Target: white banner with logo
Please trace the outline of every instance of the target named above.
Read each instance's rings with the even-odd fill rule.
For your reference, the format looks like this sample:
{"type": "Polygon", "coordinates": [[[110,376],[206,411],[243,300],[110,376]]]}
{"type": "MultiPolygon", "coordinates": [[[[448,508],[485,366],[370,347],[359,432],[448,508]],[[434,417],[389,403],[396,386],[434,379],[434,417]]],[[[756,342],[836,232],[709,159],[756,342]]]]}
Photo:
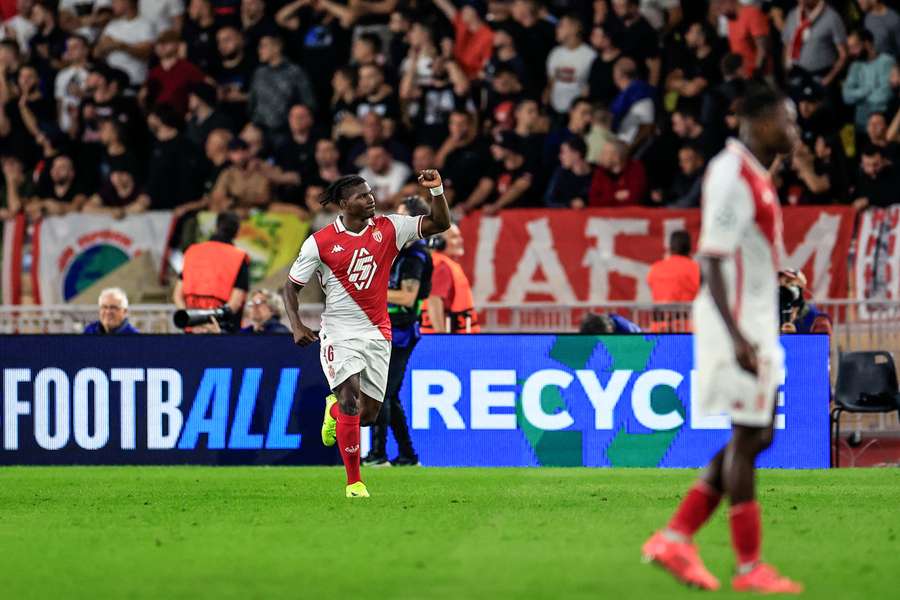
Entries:
{"type": "Polygon", "coordinates": [[[149,252],[155,265],[162,263],[172,222],[172,213],[168,211],[153,211],[120,219],[102,215],[73,214],[60,217],[43,218],[35,228],[33,244],[35,297],[36,302],[46,305],[65,303],[105,276],[136,257],[149,252]]]}

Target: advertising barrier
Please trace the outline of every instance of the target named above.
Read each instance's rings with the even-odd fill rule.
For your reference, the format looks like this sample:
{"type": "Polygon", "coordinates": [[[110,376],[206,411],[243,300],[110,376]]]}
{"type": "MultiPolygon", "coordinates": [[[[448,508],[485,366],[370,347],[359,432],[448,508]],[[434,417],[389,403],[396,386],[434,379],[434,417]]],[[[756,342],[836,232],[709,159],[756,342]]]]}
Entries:
{"type": "MultiPolygon", "coordinates": [[[[288,336],[130,336],[117,338],[78,336],[4,336],[0,338],[2,464],[336,464],[336,449],[322,447],[319,432],[326,387],[316,347],[297,349],[288,336]]],[[[700,467],[727,441],[729,424],[724,416],[700,416],[691,399],[692,338],[688,335],[582,336],[570,335],[424,336],[413,354],[401,395],[421,463],[430,466],[591,466],[700,467]]],[[[777,407],[775,444],[759,458],[763,467],[824,468],[829,466],[828,387],[828,337],[795,335],[782,338],[788,359],[777,407]]]]}

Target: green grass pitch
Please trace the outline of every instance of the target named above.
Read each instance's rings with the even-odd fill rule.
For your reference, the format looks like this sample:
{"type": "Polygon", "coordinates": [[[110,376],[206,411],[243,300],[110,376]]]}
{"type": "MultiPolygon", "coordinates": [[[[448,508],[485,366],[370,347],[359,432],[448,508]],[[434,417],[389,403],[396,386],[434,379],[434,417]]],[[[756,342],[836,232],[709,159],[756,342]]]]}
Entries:
{"type": "MultiPolygon", "coordinates": [[[[639,563],[639,547],[652,530],[664,523],[696,471],[637,469],[387,469],[365,472],[373,498],[353,500],[343,498],[343,471],[337,468],[270,468],[120,467],[116,468],[0,468],[0,597],[9,599],[46,598],[227,598],[546,599],[700,598],[704,593],[680,587],[659,569],[639,563]]],[[[764,519],[763,555],[783,571],[807,584],[807,598],[897,598],[900,557],[900,469],[828,471],[763,471],[758,479],[764,519]]],[[[708,567],[727,584],[733,564],[724,511],[697,538],[708,567]]],[[[711,597],[735,596],[728,590],[711,597]]]]}

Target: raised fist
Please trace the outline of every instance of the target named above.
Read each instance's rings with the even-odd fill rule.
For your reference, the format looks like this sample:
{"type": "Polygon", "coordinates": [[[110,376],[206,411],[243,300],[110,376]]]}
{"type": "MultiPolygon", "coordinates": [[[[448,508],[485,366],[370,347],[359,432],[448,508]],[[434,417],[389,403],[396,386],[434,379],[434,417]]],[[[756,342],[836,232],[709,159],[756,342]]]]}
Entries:
{"type": "Polygon", "coordinates": [[[419,184],[429,189],[436,188],[442,185],[442,180],[438,171],[434,169],[427,169],[420,172],[418,179],[419,184]]]}

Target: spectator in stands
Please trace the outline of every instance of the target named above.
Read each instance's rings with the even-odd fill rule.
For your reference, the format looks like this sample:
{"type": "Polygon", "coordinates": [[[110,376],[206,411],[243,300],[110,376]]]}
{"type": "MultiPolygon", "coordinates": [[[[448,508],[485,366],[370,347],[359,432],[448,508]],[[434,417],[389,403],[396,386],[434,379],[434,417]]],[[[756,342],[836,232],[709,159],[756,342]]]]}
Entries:
{"type": "Polygon", "coordinates": [[[437,333],[452,333],[467,334],[480,332],[480,327],[469,281],[459,262],[465,252],[464,241],[458,226],[452,224],[449,229],[430,240],[429,245],[433,250],[432,254],[433,268],[431,283],[431,293],[422,306],[422,319],[420,331],[424,334],[437,333]]]}
{"type": "Polygon", "coordinates": [[[94,57],[104,61],[111,67],[127,72],[131,86],[141,86],[147,78],[147,62],[152,54],[155,35],[152,24],[140,17],[136,0],[112,0],[112,10],[114,18],[104,29],[94,49],[94,57]]]}
{"type": "Polygon", "coordinates": [[[202,82],[192,86],[188,98],[188,118],[185,131],[186,138],[197,148],[203,148],[207,138],[211,132],[217,129],[225,129],[230,130],[234,127],[231,118],[225,113],[218,109],[218,105],[216,88],[208,83],[202,82]]]}
{"type": "Polygon", "coordinates": [[[359,69],[358,98],[355,104],[356,119],[363,120],[368,114],[373,113],[383,119],[385,132],[388,137],[392,137],[396,130],[396,124],[399,120],[401,114],[398,100],[393,88],[385,80],[383,68],[377,65],[364,65],[359,69]]]}
{"type": "Polygon", "coordinates": [[[858,0],[858,4],[865,14],[863,21],[865,29],[873,34],[876,52],[880,54],[889,54],[896,59],[900,57],[900,15],[893,9],[889,7],[881,0],[858,0]]]}
{"type": "Polygon", "coordinates": [[[31,62],[36,68],[44,81],[51,81],[62,66],[62,57],[66,49],[67,35],[58,25],[54,8],[45,3],[37,2],[32,10],[31,20],[37,29],[30,42],[30,54],[31,62]]]}
{"type": "Polygon", "coordinates": [[[180,31],[185,43],[187,60],[198,67],[202,72],[211,74],[217,58],[216,39],[217,24],[215,12],[212,0],[188,0],[188,17],[180,31]]]}
{"type": "Polygon", "coordinates": [[[655,121],[654,90],[647,82],[638,78],[637,66],[632,59],[627,57],[619,60],[613,70],[614,81],[620,92],[613,102],[610,108],[613,115],[613,128],[620,139],[632,148],[637,148],[653,134],[655,121]]]}
{"type": "Polygon", "coordinates": [[[615,313],[599,314],[591,312],[585,315],[579,328],[579,333],[583,335],[599,335],[618,334],[641,333],[641,329],[638,325],[615,313]]]}
{"type": "Polygon", "coordinates": [[[222,128],[213,130],[206,138],[204,146],[204,151],[207,162],[203,184],[202,197],[206,202],[200,206],[206,206],[216,183],[223,172],[229,165],[228,156],[229,152],[228,148],[233,136],[230,130],[222,128]]]}
{"type": "Polygon", "coordinates": [[[290,333],[290,329],[281,322],[281,315],[283,311],[283,305],[279,295],[265,288],[253,290],[245,308],[250,325],[241,329],[240,333],[251,334],[281,334],[290,333]]]}
{"type": "Polygon", "coordinates": [[[548,77],[548,94],[550,106],[557,115],[563,115],[568,112],[574,100],[588,93],[588,77],[592,63],[597,55],[596,51],[583,41],[583,24],[576,14],[562,16],[557,26],[556,39],[559,43],[550,53],[546,61],[548,77]]]}
{"type": "Polygon", "coordinates": [[[598,103],[591,106],[591,121],[590,128],[585,138],[588,150],[587,157],[587,161],[592,164],[597,164],[605,146],[616,139],[616,137],[612,130],[612,123],[613,119],[612,114],[606,105],[598,103]]]}
{"type": "Polygon", "coordinates": [[[453,49],[453,56],[468,78],[475,78],[485,66],[491,55],[493,32],[485,21],[487,10],[484,0],[467,0],[459,11],[450,0],[434,0],[434,4],[440,9],[453,26],[455,34],[453,49]]]}
{"type": "Polygon", "coordinates": [[[455,209],[456,215],[460,216],[482,207],[487,215],[495,214],[502,209],[519,201],[531,190],[535,175],[526,166],[522,141],[515,133],[505,132],[491,147],[491,153],[495,162],[494,170],[482,176],[476,188],[469,198],[455,209]]]}
{"type": "Polygon", "coordinates": [[[691,303],[699,291],[701,280],[699,264],[691,258],[691,238],[689,232],[682,230],[677,230],[670,235],[668,247],[665,258],[652,264],[647,276],[647,282],[650,288],[653,302],[661,304],[691,303]]]}
{"type": "Polygon", "coordinates": [[[87,39],[95,39],[99,31],[103,29],[113,16],[110,0],[60,0],[58,7],[60,24],[63,30],[76,33],[83,36],[87,39]]]}
{"type": "MultiPolygon", "coordinates": [[[[652,86],[658,86],[661,80],[661,63],[659,35],[641,14],[640,9],[640,0],[612,0],[613,12],[620,21],[623,54],[632,61],[631,65],[632,77],[645,80],[652,86]]],[[[620,90],[624,88],[616,82],[620,90]]]]}
{"type": "Polygon", "coordinates": [[[543,152],[543,167],[548,172],[552,172],[557,167],[560,147],[563,142],[573,137],[584,137],[590,129],[592,120],[592,107],[590,101],[585,98],[580,98],[575,100],[570,108],[566,126],[556,128],[550,131],[545,140],[543,152]]]}
{"type": "Polygon", "coordinates": [[[0,142],[18,154],[29,167],[35,164],[41,155],[37,141],[42,129],[53,127],[55,120],[55,104],[52,98],[45,96],[41,90],[39,77],[33,66],[25,65],[19,69],[16,88],[12,86],[0,72],[0,106],[4,106],[0,113],[0,142]]]}
{"type": "Polygon", "coordinates": [[[708,160],[718,153],[721,149],[714,136],[708,134],[693,103],[689,101],[680,101],[671,116],[671,130],[676,137],[679,145],[690,144],[700,149],[704,158],[708,160]]]}
{"type": "Polygon", "coordinates": [[[139,0],[139,10],[141,17],[150,22],[156,35],[168,30],[181,32],[184,22],[184,0],[139,0]]]}
{"type": "Polygon", "coordinates": [[[240,221],[238,215],[232,212],[223,212],[217,217],[215,234],[208,241],[192,244],[185,253],[182,271],[173,291],[173,302],[179,309],[192,308],[210,309],[227,307],[229,314],[223,323],[216,323],[211,327],[192,328],[191,333],[203,333],[220,328],[225,331],[235,331],[239,329],[244,305],[249,287],[249,257],[246,252],[234,246],[233,242],[239,231],[240,221]]]}
{"type": "Polygon", "coordinates": [[[678,162],[679,170],[665,195],[663,203],[669,208],[678,209],[698,208],[700,204],[702,185],[702,180],[705,167],[705,159],[702,150],[697,146],[687,143],[678,150],[678,162]]]}
{"type": "Polygon", "coordinates": [[[240,7],[240,23],[243,36],[246,42],[247,47],[254,50],[258,49],[264,37],[268,35],[277,35],[277,28],[275,23],[271,17],[267,13],[264,0],[241,0],[240,7]]]}
{"type": "Polygon", "coordinates": [[[216,33],[218,59],[212,73],[217,85],[223,109],[237,123],[241,123],[246,119],[247,107],[254,70],[257,64],[256,57],[256,49],[252,47],[250,52],[245,51],[245,42],[240,30],[233,26],[225,24],[216,33]]]}
{"type": "Polygon", "coordinates": [[[432,145],[438,145],[446,138],[450,114],[457,108],[465,110],[474,108],[470,93],[470,83],[458,65],[453,61],[438,57],[431,64],[431,76],[427,84],[413,85],[413,70],[408,70],[400,84],[400,98],[407,102],[412,127],[417,142],[432,145]]]}
{"type": "Polygon", "coordinates": [[[3,22],[0,32],[4,39],[8,39],[17,43],[20,50],[23,54],[27,53],[29,49],[31,39],[37,33],[37,28],[32,19],[32,12],[35,4],[34,0],[17,0],[16,3],[17,14],[3,22]]]}
{"type": "Polygon", "coordinates": [[[175,108],[167,104],[160,104],[148,115],[148,126],[156,140],[152,148],[147,167],[147,179],[146,190],[150,197],[153,209],[172,209],[182,204],[195,200],[201,192],[197,174],[200,168],[200,161],[196,148],[180,131],[183,123],[175,108]]]}
{"type": "Polygon", "coordinates": [[[591,207],[630,207],[639,206],[644,200],[647,189],[647,181],[643,165],[639,160],[629,157],[625,145],[618,140],[609,144],[605,147],[599,164],[594,171],[590,188],[588,202],[591,207]]]}
{"type": "Polygon", "coordinates": [[[259,55],[260,65],[254,73],[250,89],[249,108],[251,120],[262,128],[274,145],[279,146],[287,137],[287,115],[290,107],[297,103],[302,103],[314,110],[317,105],[309,79],[302,68],[286,60],[283,55],[283,41],[275,34],[265,34],[259,42],[259,55]]]}
{"type": "MultiPolygon", "coordinates": [[[[713,136],[717,144],[723,146],[729,134],[729,128],[726,123],[726,119],[735,101],[743,92],[745,81],[741,73],[742,59],[740,55],[731,53],[724,56],[720,62],[720,69],[722,76],[722,82],[703,93],[701,120],[706,130],[713,136]]],[[[732,114],[732,118],[736,121],[736,117],[732,114]]]]}
{"type": "Polygon", "coordinates": [[[895,203],[897,199],[897,191],[900,184],[898,180],[896,167],[886,160],[881,149],[873,145],[864,148],[861,154],[860,171],[858,175],[858,182],[855,191],[853,205],[857,210],[864,210],[870,207],[876,207],[883,208],[895,203]]]}
{"type": "Polygon", "coordinates": [[[419,145],[414,148],[411,161],[411,172],[399,194],[400,198],[406,198],[417,195],[421,191],[421,187],[418,182],[418,175],[424,170],[432,168],[435,164],[435,151],[431,146],[425,145],[419,145]]]}
{"type": "Polygon", "coordinates": [[[546,136],[543,132],[544,126],[538,102],[527,98],[520,101],[516,106],[514,114],[514,126],[512,130],[522,141],[526,162],[532,169],[540,166],[546,136]]]}
{"type": "Polygon", "coordinates": [[[800,0],[799,4],[787,16],[781,35],[785,50],[784,60],[786,70],[798,72],[797,76],[811,76],[824,87],[829,87],[844,68],[847,59],[846,40],[846,29],[838,13],[823,0],[800,0]]]}
{"type": "Polygon", "coordinates": [[[245,212],[251,208],[263,208],[271,202],[271,184],[264,174],[259,171],[256,164],[251,164],[248,144],[242,138],[233,138],[228,146],[228,157],[230,165],[220,175],[212,191],[211,198],[211,208],[217,212],[229,209],[234,209],[245,212]]]}
{"type": "Polygon", "coordinates": [[[719,8],[727,20],[728,39],[731,52],[740,56],[742,60],[742,72],[744,77],[749,78],[756,74],[769,75],[772,69],[771,52],[769,48],[770,22],[756,0],[720,0],[719,8]]]}
{"type": "Polygon", "coordinates": [[[87,199],[85,195],[76,184],[76,174],[73,161],[69,156],[61,154],[52,159],[48,178],[42,178],[37,187],[35,198],[36,202],[40,204],[41,209],[49,214],[60,215],[78,211],[87,199]]]}
{"type": "Polygon", "coordinates": [[[861,140],[860,146],[872,145],[881,149],[884,157],[892,162],[896,162],[900,155],[900,146],[894,136],[890,135],[884,112],[873,112],[869,117],[866,124],[865,133],[861,140]]]}
{"type": "Polygon", "coordinates": [[[530,94],[535,96],[543,92],[547,82],[546,59],[556,43],[555,29],[552,23],[541,15],[543,7],[539,0],[513,0],[511,15],[514,22],[510,26],[513,39],[518,53],[522,56],[527,74],[523,80],[530,94]]]}
{"type": "Polygon", "coordinates": [[[502,71],[511,71],[516,73],[527,93],[538,93],[532,84],[529,75],[529,70],[522,55],[516,45],[511,28],[500,28],[495,30],[493,38],[493,52],[491,58],[485,67],[484,80],[491,85],[495,76],[502,71]]]}
{"type": "Polygon", "coordinates": [[[398,195],[406,181],[410,176],[411,170],[405,163],[395,160],[386,146],[382,144],[374,144],[367,149],[366,156],[366,166],[360,171],[360,175],[371,185],[379,210],[390,212],[394,211],[400,199],[398,195]]]}
{"type": "Polygon", "coordinates": [[[598,54],[592,64],[588,75],[589,97],[592,101],[599,102],[608,105],[613,101],[618,92],[613,79],[613,68],[616,62],[622,57],[621,42],[618,30],[610,24],[604,23],[593,28],[591,35],[591,44],[598,54]]]}
{"type": "Polygon", "coordinates": [[[843,153],[839,139],[808,133],[803,135],[803,143],[799,144],[790,158],[785,172],[778,177],[782,180],[780,187],[782,200],[790,205],[803,204],[829,204],[842,200],[847,188],[845,166],[842,159],[843,153]]]}
{"type": "Polygon", "coordinates": [[[205,82],[206,76],[194,65],[187,60],[179,56],[180,47],[182,42],[181,37],[177,32],[169,30],[162,33],[157,40],[155,46],[156,55],[159,60],[159,64],[150,70],[146,84],[142,92],[145,99],[145,105],[151,107],[163,103],[171,105],[183,117],[188,109],[188,98],[190,91],[200,84],[205,82]]]}
{"type": "Polygon", "coordinates": [[[89,323],[84,330],[85,334],[113,335],[134,334],[140,333],[128,320],[128,299],[126,293],[120,288],[108,288],[101,291],[98,299],[99,311],[99,320],[89,323]]]}
{"type": "Polygon", "coordinates": [[[317,137],[314,131],[315,122],[313,114],[309,107],[302,104],[293,105],[288,114],[289,136],[275,152],[275,164],[286,173],[292,173],[296,175],[289,184],[292,188],[299,185],[303,176],[307,173],[314,161],[317,137]]]}
{"type": "Polygon", "coordinates": [[[54,95],[57,102],[57,109],[59,128],[66,133],[72,131],[72,125],[77,119],[78,105],[87,92],[87,81],[89,73],[87,66],[90,53],[90,48],[87,39],[79,35],[70,35],[66,41],[66,48],[62,61],[67,65],[57,74],[54,85],[54,95]]]}
{"type": "Polygon", "coordinates": [[[855,108],[855,124],[858,131],[864,130],[870,115],[876,112],[884,112],[893,96],[890,80],[891,72],[896,63],[893,57],[887,54],[877,54],[872,33],[866,30],[858,30],[851,33],[848,39],[849,56],[853,60],[842,88],[843,99],[846,104],[855,108]]]}
{"type": "Polygon", "coordinates": [[[716,85],[721,79],[720,64],[720,56],[713,47],[716,41],[715,34],[708,26],[702,23],[697,22],[690,24],[685,34],[684,39],[687,52],[683,60],[676,63],[666,78],[666,90],[670,92],[676,92],[680,98],[696,98],[701,97],[704,91],[711,86],[716,85]]]}
{"type": "Polygon", "coordinates": [[[151,203],[150,197],[137,185],[133,173],[126,169],[132,166],[121,160],[112,161],[110,174],[107,181],[101,186],[98,192],[92,195],[82,208],[82,212],[105,214],[120,219],[132,214],[138,214],[146,211],[151,203]]]}
{"type": "Polygon", "coordinates": [[[797,102],[798,115],[797,122],[801,132],[823,133],[828,134],[835,132],[839,127],[839,121],[834,117],[825,100],[826,90],[820,85],[814,82],[810,82],[795,91],[794,98],[797,102]]]}
{"type": "Polygon", "coordinates": [[[562,143],[560,150],[560,166],[556,169],[551,178],[544,195],[544,204],[548,207],[582,208],[587,204],[593,169],[586,159],[587,147],[582,138],[574,137],[562,143]]]}
{"type": "Polygon", "coordinates": [[[483,170],[488,158],[483,142],[478,138],[476,126],[472,115],[464,110],[456,110],[451,114],[448,124],[448,137],[436,152],[435,163],[440,170],[448,191],[452,191],[453,202],[458,204],[466,201],[474,191],[480,181],[483,170]]]}
{"type": "Polygon", "coordinates": [[[322,138],[316,143],[315,150],[315,164],[307,181],[311,185],[317,185],[324,188],[344,174],[340,168],[340,154],[336,144],[333,140],[326,138],[322,138]]]}

